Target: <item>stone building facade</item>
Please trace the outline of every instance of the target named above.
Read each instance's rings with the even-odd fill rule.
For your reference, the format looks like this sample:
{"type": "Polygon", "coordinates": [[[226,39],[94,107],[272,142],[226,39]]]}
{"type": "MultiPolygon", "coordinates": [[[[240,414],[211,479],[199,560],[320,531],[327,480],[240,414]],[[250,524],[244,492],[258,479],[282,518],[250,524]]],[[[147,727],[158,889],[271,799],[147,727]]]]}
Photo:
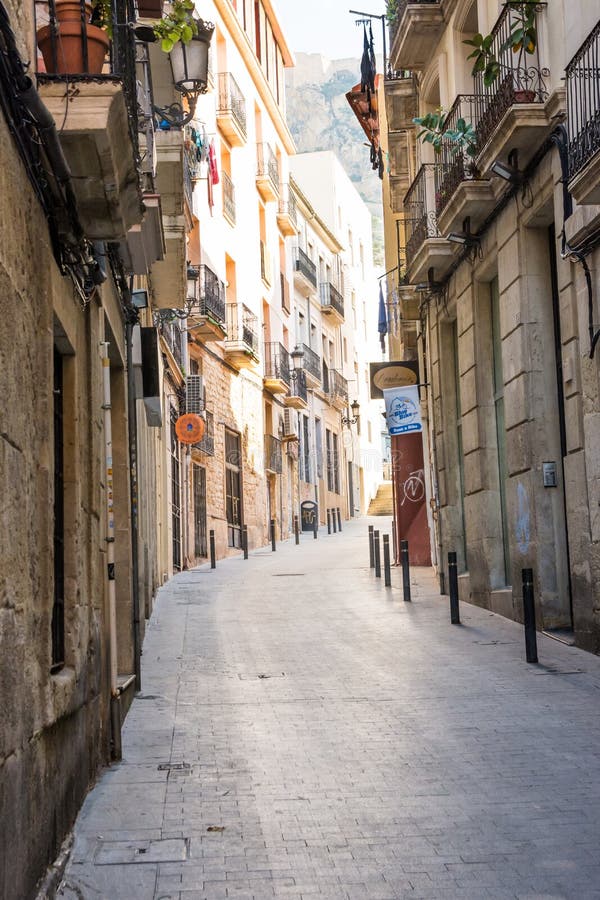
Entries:
{"type": "Polygon", "coordinates": [[[424,396],[428,418],[429,499],[434,513],[431,537],[444,589],[448,551],[458,553],[461,595],[502,614],[521,621],[523,570],[533,569],[538,627],[596,653],[600,650],[598,509],[600,409],[598,355],[598,201],[597,106],[589,93],[590,61],[599,44],[597,14],[590,4],[457,2],[399,5],[397,21],[391,32],[391,72],[385,84],[389,150],[397,155],[390,188],[388,247],[401,275],[394,287],[406,324],[400,323],[395,338],[410,347],[414,337],[428,389],[424,396]],[[491,52],[483,63],[496,62],[498,75],[486,83],[467,58],[474,46],[463,43],[478,34],[492,34],[491,52]],[[412,118],[441,110],[444,114],[436,153],[432,144],[418,140],[412,118]],[[532,32],[527,50],[510,37],[524,21],[532,32]],[[455,138],[468,124],[473,127],[467,138],[455,138]]]}

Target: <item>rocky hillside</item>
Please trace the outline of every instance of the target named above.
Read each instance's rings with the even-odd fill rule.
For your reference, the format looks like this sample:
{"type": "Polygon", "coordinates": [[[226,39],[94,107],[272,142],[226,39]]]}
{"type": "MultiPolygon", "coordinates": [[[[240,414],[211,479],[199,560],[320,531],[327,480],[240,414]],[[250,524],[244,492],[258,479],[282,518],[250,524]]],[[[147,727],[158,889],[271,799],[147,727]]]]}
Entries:
{"type": "Polygon", "coordinates": [[[381,182],[370,166],[369,151],[364,134],[346,100],[345,93],[360,81],[360,58],[330,60],[318,54],[296,53],[296,68],[287,70],[286,77],[287,119],[299,152],[330,150],[335,152],[372,214],[375,265],[383,265],[383,238],[381,196],[381,182]]]}

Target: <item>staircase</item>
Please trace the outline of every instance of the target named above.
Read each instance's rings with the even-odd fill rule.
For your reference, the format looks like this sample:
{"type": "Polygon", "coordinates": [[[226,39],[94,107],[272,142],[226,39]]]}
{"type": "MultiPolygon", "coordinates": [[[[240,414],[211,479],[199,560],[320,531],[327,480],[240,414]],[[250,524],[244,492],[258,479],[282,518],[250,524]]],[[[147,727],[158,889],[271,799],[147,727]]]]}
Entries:
{"type": "Polygon", "coordinates": [[[392,482],[388,481],[379,485],[376,496],[371,501],[368,510],[368,516],[389,516],[393,515],[393,505],[392,482]]]}

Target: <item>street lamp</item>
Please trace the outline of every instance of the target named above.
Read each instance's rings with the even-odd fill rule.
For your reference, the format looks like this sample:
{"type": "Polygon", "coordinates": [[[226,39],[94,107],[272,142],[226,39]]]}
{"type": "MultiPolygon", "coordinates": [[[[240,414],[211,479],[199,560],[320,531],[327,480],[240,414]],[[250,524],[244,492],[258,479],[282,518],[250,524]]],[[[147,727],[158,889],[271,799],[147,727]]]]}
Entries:
{"type": "Polygon", "coordinates": [[[342,425],[349,426],[353,425],[357,423],[359,417],[360,405],[357,399],[351,404],[350,408],[352,415],[350,416],[342,416],[341,419],[342,425]]]}

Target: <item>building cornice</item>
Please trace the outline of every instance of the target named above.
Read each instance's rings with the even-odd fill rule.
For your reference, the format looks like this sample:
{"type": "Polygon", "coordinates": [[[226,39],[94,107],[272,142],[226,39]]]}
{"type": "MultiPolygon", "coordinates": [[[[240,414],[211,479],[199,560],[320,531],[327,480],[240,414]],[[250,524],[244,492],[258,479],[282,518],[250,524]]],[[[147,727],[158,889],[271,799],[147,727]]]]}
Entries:
{"type": "MultiPolygon", "coordinates": [[[[230,0],[214,0],[215,6],[221,17],[224,25],[234,42],[245,64],[260,97],[264,104],[284,148],[289,155],[294,155],[296,151],[295,145],[282,111],[275,98],[248,36],[241,25],[236,12],[230,0]]],[[[269,0],[262,0],[272,28],[281,50],[285,65],[289,67],[294,65],[294,60],[284,39],[272,6],[269,0]]]]}

